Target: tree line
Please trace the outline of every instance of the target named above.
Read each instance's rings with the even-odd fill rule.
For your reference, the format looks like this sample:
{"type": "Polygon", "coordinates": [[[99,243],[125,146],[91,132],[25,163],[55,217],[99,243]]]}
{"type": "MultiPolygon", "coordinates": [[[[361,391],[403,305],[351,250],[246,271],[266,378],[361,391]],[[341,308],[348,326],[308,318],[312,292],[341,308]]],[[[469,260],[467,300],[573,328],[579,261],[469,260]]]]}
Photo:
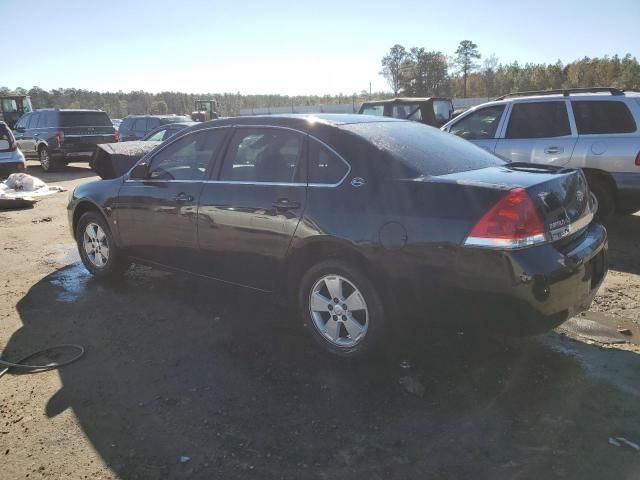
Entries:
{"type": "Polygon", "coordinates": [[[481,64],[482,55],[476,44],[469,40],[462,40],[451,58],[439,51],[429,51],[422,47],[406,48],[399,44],[394,45],[381,60],[381,72],[395,95],[421,96],[485,97],[490,98],[511,92],[581,87],[614,87],[622,89],[640,89],[640,65],[635,57],[629,54],[622,57],[617,55],[594,58],[585,57],[565,65],[559,59],[555,64],[517,63],[501,63],[495,55],[488,55],[481,64]]]}
{"type": "MultiPolygon", "coordinates": [[[[372,98],[387,98],[394,95],[420,96],[483,97],[492,98],[509,92],[580,87],[610,86],[625,89],[640,89],[640,64],[630,53],[622,57],[617,55],[594,58],[585,57],[565,65],[560,60],[553,64],[519,63],[501,63],[494,54],[483,58],[476,44],[469,40],[462,40],[451,58],[439,51],[430,51],[423,47],[406,48],[398,44],[394,45],[382,59],[380,73],[387,81],[392,92],[374,92],[372,98]]],[[[350,103],[359,103],[369,98],[369,92],[364,90],[353,94],[299,96],[277,95],[245,95],[238,93],[214,93],[192,94],[180,92],[151,93],[143,91],[121,92],[101,92],[72,88],[45,90],[35,86],[30,89],[18,88],[13,92],[30,95],[34,108],[92,108],[105,110],[112,118],[121,118],[129,114],[187,114],[193,112],[196,99],[215,99],[218,104],[218,113],[223,116],[239,115],[240,109],[271,107],[350,103]]],[[[9,92],[8,87],[0,87],[0,94],[9,92]]]]}
{"type": "MultiPolygon", "coordinates": [[[[217,101],[219,114],[223,116],[237,116],[242,108],[264,108],[268,107],[350,103],[359,103],[361,95],[288,96],[284,95],[243,95],[239,93],[215,93],[193,94],[178,92],[169,92],[151,93],[143,91],[121,92],[102,92],[71,88],[45,90],[35,86],[30,89],[18,88],[12,91],[6,87],[0,87],[0,94],[13,93],[30,95],[34,108],[76,108],[99,109],[107,112],[111,118],[122,118],[129,114],[190,114],[194,109],[196,99],[213,99],[217,101]]],[[[375,96],[390,95],[381,92],[375,96]]]]}

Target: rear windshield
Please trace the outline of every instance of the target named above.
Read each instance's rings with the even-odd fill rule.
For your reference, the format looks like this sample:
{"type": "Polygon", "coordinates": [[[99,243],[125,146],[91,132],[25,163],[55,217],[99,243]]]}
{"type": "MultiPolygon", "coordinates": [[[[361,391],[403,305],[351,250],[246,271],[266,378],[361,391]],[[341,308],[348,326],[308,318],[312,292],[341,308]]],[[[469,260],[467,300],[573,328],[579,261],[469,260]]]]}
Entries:
{"type": "Polygon", "coordinates": [[[190,117],[184,116],[174,116],[176,117],[165,118],[161,118],[160,121],[162,125],[166,124],[182,122],[188,122],[192,121],[190,117]]]}
{"type": "Polygon", "coordinates": [[[4,125],[0,125],[0,152],[7,151],[11,150],[14,140],[12,135],[10,131],[4,125]]]}
{"type": "Polygon", "coordinates": [[[89,126],[112,126],[111,122],[108,116],[105,112],[61,112],[60,115],[62,127],[89,126]]]}
{"type": "Polygon", "coordinates": [[[362,137],[379,149],[401,162],[408,170],[407,174],[413,174],[429,176],[436,176],[484,168],[492,166],[505,165],[504,161],[467,141],[429,126],[414,122],[374,122],[346,125],[340,127],[362,137]]]}

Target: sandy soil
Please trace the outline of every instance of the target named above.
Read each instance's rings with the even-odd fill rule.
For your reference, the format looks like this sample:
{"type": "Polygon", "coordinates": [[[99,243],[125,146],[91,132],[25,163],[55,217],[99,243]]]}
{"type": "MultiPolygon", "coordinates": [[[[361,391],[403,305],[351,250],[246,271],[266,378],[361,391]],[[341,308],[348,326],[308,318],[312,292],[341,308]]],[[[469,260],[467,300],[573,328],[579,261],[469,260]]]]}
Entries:
{"type": "MultiPolygon", "coordinates": [[[[349,478],[394,479],[423,478],[527,479],[531,478],[640,479],[640,452],[614,437],[640,443],[640,215],[620,218],[609,227],[612,268],[589,313],[544,336],[519,340],[493,340],[425,333],[384,359],[359,363],[325,357],[267,298],[219,286],[203,280],[137,267],[117,284],[95,282],[80,265],[66,221],[66,192],[42,200],[34,209],[0,213],[0,350],[9,361],[53,344],[78,343],[87,347],[83,359],[58,371],[29,375],[9,374],[0,379],[0,479],[43,478],[141,479],[146,478],[349,478]],[[628,328],[630,336],[617,332],[628,328]]],[[[85,166],[79,165],[57,174],[45,174],[33,163],[30,173],[69,189],[93,176],[85,166]]]]}

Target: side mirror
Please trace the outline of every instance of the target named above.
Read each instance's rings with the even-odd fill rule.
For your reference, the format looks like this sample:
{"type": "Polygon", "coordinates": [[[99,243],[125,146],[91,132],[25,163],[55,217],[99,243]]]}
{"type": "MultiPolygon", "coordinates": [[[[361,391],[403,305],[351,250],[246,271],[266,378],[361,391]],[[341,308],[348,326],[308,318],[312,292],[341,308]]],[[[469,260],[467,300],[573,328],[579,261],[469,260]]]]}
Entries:
{"type": "Polygon", "coordinates": [[[148,172],[148,164],[144,163],[140,163],[135,165],[133,169],[130,171],[129,178],[137,180],[143,180],[147,178],[148,172]]]}

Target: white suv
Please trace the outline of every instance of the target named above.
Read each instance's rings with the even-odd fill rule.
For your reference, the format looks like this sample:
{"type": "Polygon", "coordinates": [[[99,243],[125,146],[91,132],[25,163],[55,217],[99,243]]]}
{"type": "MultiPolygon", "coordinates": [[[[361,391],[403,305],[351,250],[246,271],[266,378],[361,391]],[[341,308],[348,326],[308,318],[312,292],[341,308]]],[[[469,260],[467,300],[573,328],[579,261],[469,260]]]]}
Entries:
{"type": "Polygon", "coordinates": [[[614,88],[581,88],[509,94],[471,109],[444,125],[443,130],[464,138],[510,162],[528,162],[582,168],[599,203],[598,216],[605,220],[615,212],[630,213],[640,210],[640,93],[619,90],[614,88]]]}

